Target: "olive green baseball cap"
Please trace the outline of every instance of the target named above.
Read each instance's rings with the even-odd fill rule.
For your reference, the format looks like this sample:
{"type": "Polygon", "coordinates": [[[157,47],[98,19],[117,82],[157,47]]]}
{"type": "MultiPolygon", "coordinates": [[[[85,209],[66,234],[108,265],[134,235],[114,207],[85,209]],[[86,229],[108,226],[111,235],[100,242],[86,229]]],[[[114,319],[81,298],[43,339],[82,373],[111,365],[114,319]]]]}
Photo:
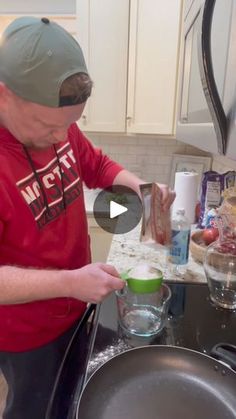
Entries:
{"type": "Polygon", "coordinates": [[[59,94],[62,83],[69,77],[77,73],[83,73],[88,74],[88,72],[82,50],[77,41],[61,26],[45,17],[39,18],[26,16],[15,19],[5,30],[0,41],[0,81],[4,82],[10,90],[23,99],[46,106],[53,107],[65,106],[67,104],[61,104],[59,94]]]}

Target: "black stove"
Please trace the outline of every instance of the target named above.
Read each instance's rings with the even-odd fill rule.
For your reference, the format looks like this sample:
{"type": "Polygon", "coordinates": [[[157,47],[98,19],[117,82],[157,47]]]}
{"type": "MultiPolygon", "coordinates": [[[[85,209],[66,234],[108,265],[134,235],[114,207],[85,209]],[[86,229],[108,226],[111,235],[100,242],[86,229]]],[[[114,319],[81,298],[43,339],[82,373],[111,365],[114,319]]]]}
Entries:
{"type": "Polygon", "coordinates": [[[228,343],[236,345],[236,310],[232,311],[216,307],[210,300],[207,284],[192,283],[168,282],[172,292],[168,318],[166,326],[159,335],[149,338],[140,338],[126,333],[119,325],[117,315],[116,298],[114,293],[99,306],[91,306],[88,314],[75,335],[71,346],[66,355],[50,405],[50,413],[48,417],[56,419],[74,419],[76,408],[83,386],[89,378],[101,365],[112,357],[128,349],[140,346],[153,345],[170,345],[190,348],[210,355],[212,348],[219,343],[228,343]],[[90,314],[90,322],[86,321],[90,314]]]}
{"type": "Polygon", "coordinates": [[[172,292],[169,314],[166,326],[160,334],[150,338],[140,338],[128,334],[119,326],[117,316],[116,300],[114,294],[104,301],[97,316],[97,322],[96,333],[89,361],[86,378],[88,378],[100,365],[111,357],[127,349],[134,347],[148,345],[171,345],[184,347],[196,350],[210,355],[211,350],[217,343],[226,342],[236,345],[236,310],[232,311],[216,307],[210,300],[208,288],[207,284],[191,283],[168,283],[172,292]]]}

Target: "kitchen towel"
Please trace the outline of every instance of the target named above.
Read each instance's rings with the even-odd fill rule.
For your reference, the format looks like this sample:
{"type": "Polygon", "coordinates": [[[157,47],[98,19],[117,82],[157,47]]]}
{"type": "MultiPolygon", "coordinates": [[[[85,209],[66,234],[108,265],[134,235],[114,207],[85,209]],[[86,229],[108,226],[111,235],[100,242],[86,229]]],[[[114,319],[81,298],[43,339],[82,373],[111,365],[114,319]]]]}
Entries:
{"type": "Polygon", "coordinates": [[[175,172],[175,182],[174,189],[176,193],[176,197],[172,207],[172,216],[174,216],[177,210],[181,208],[185,209],[185,214],[191,224],[195,222],[195,210],[198,197],[199,174],[195,172],[175,172]]]}

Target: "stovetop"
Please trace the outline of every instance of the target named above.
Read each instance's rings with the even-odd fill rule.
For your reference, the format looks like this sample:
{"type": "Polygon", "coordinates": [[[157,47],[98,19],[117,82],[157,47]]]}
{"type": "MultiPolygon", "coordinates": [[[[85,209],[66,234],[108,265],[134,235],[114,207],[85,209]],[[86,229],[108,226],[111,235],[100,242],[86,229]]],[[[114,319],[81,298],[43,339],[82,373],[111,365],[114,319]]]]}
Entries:
{"type": "Polygon", "coordinates": [[[127,349],[139,346],[158,344],[180,346],[196,350],[204,353],[209,354],[214,345],[221,342],[226,342],[236,345],[236,311],[227,310],[215,307],[210,298],[207,284],[173,283],[168,283],[172,292],[169,314],[166,326],[160,334],[150,338],[139,338],[125,333],[118,323],[116,303],[116,299],[114,294],[105,300],[101,305],[99,313],[97,313],[97,328],[88,366],[86,380],[101,365],[113,356],[127,349]]]}
{"type": "Polygon", "coordinates": [[[99,306],[91,305],[88,309],[80,323],[66,352],[53,393],[49,402],[48,414],[45,419],[74,419],[77,406],[83,386],[89,378],[101,365],[112,357],[128,349],[140,346],[153,345],[169,345],[185,347],[209,354],[216,343],[228,343],[236,345],[236,311],[227,310],[215,307],[210,298],[207,284],[174,283],[168,282],[172,292],[168,318],[166,326],[159,335],[151,338],[141,338],[126,334],[118,324],[116,298],[114,293],[99,306]]]}

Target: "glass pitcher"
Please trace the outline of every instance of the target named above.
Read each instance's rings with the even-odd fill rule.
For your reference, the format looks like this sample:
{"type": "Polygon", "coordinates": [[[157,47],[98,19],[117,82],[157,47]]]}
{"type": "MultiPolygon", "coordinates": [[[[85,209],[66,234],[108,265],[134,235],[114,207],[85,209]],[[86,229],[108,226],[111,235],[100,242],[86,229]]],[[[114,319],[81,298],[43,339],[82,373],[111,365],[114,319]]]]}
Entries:
{"type": "Polygon", "coordinates": [[[216,222],[217,226],[219,229],[219,236],[218,240],[209,245],[207,248],[203,265],[207,279],[211,299],[217,306],[229,309],[236,309],[236,217],[232,214],[221,212],[218,216],[216,222]]]}

